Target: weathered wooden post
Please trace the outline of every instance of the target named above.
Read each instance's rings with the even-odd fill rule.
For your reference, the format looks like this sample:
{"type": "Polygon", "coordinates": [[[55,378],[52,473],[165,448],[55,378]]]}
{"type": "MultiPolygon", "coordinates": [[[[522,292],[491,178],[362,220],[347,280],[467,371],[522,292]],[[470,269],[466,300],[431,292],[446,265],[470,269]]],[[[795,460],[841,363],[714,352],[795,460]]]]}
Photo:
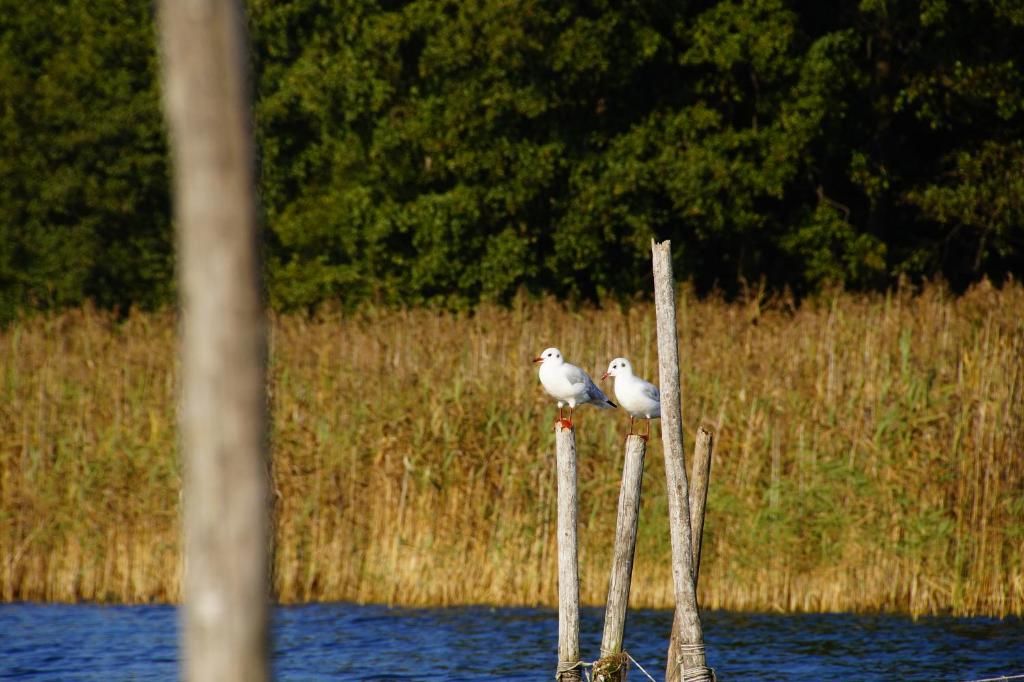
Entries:
{"type": "Polygon", "coordinates": [[[691,481],[689,501],[689,512],[691,523],[693,546],[692,550],[693,562],[693,578],[695,589],[698,583],[702,544],[702,538],[713,446],[713,437],[710,431],[702,425],[698,429],[695,441],[694,460],[692,464],[691,481]]]}
{"type": "Polygon", "coordinates": [[[182,386],[180,420],[184,467],[183,678],[191,681],[258,682],[268,679],[268,508],[266,400],[265,386],[266,340],[254,189],[254,156],[250,126],[245,23],[237,0],[161,0],[159,10],[164,105],[169,128],[174,175],[181,323],[182,386]]]}
{"type": "Polygon", "coordinates": [[[555,426],[556,434],[557,500],[557,525],[559,620],[558,664],[555,678],[560,682],[577,681],[582,679],[579,644],[579,587],[577,531],[578,506],[577,460],[574,428],[564,428],[559,424],[555,426]]]}
{"type": "MultiPolygon", "coordinates": [[[[696,435],[694,463],[692,463],[689,513],[692,531],[693,547],[692,555],[693,559],[694,589],[697,590],[701,555],[702,537],[713,447],[713,435],[702,425],[696,435]]],[[[666,673],[666,682],[680,682],[680,671],[678,659],[680,623],[677,616],[674,620],[669,646],[666,673]]]]}
{"type": "Polygon", "coordinates": [[[677,331],[675,308],[675,286],[672,267],[670,241],[659,243],[652,241],[652,247],[662,416],[661,425],[666,473],[672,553],[672,568],[676,607],[676,618],[680,623],[679,648],[682,680],[689,682],[713,679],[713,673],[706,665],[703,636],[697,605],[693,577],[692,534],[689,516],[689,493],[684,461],[677,331]]]}
{"type": "Polygon", "coordinates": [[[595,663],[593,673],[594,682],[620,682],[626,678],[627,662],[622,652],[625,621],[635,552],[646,440],[638,435],[629,435],[626,439],[622,481],[618,506],[616,532],[613,561],[609,584],[600,660],[595,663]]]}

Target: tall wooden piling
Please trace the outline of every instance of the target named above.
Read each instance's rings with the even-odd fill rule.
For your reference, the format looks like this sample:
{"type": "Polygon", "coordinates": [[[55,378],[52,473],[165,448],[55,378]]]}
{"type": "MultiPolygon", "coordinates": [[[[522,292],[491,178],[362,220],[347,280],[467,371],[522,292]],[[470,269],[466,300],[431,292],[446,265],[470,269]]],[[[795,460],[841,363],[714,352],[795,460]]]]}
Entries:
{"type": "Polygon", "coordinates": [[[622,480],[618,505],[616,533],[601,647],[601,659],[594,665],[593,678],[595,682],[620,682],[625,679],[626,663],[622,654],[625,621],[634,561],[646,442],[640,435],[630,435],[626,438],[622,480]]]}
{"type": "MultiPolygon", "coordinates": [[[[691,467],[689,512],[692,532],[693,546],[692,550],[694,591],[697,589],[701,557],[702,539],[707,492],[709,483],[713,445],[713,435],[702,425],[698,430],[695,443],[694,459],[691,467]]],[[[678,659],[680,621],[674,618],[667,659],[666,682],[679,682],[681,677],[678,659]]]]}
{"type": "Polygon", "coordinates": [[[560,682],[578,681],[582,679],[580,663],[579,632],[579,583],[577,541],[578,501],[577,462],[574,428],[563,428],[560,423],[556,427],[557,504],[558,589],[559,601],[559,614],[558,665],[555,678],[560,682]]]}
{"type": "Polygon", "coordinates": [[[688,682],[712,679],[712,672],[706,666],[703,635],[697,604],[693,576],[692,533],[689,515],[689,492],[684,460],[677,327],[675,307],[675,286],[672,267],[670,241],[658,243],[652,242],[661,401],[661,428],[666,471],[672,556],[673,583],[676,600],[676,617],[680,624],[679,650],[682,679],[688,682]]]}
{"type": "Polygon", "coordinates": [[[169,128],[174,177],[181,323],[182,387],[180,421],[184,468],[183,678],[190,681],[259,682],[268,679],[268,490],[266,448],[267,429],[265,379],[266,345],[254,187],[254,155],[249,116],[250,107],[245,22],[238,0],[161,0],[159,10],[164,105],[169,128]]]}
{"type": "Polygon", "coordinates": [[[692,533],[693,581],[696,590],[698,582],[701,556],[702,540],[706,503],[710,474],[713,445],[713,437],[710,431],[704,426],[700,426],[697,431],[695,442],[694,458],[691,471],[689,505],[689,511],[692,533]]]}

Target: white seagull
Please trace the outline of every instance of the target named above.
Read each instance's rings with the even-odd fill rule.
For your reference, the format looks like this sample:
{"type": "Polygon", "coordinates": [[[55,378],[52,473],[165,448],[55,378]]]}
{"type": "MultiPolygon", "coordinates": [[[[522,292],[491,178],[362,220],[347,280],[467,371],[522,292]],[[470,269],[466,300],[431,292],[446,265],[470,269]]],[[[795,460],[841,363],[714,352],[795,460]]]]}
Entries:
{"type": "Polygon", "coordinates": [[[540,363],[539,376],[542,385],[546,392],[558,401],[559,413],[558,423],[564,428],[571,428],[575,406],[591,403],[600,408],[609,409],[617,407],[596,385],[584,370],[566,362],[557,348],[548,348],[534,359],[534,363],[540,363]],[[571,412],[568,420],[563,419],[562,410],[567,403],[571,412]]]}
{"type": "Polygon", "coordinates": [[[600,378],[614,377],[614,393],[619,403],[630,415],[630,435],[633,434],[634,418],[645,418],[647,422],[647,433],[644,438],[650,436],[650,419],[661,417],[660,394],[659,389],[648,381],[634,375],[633,370],[628,360],[622,357],[613,359],[610,363],[607,372],[600,378]]]}

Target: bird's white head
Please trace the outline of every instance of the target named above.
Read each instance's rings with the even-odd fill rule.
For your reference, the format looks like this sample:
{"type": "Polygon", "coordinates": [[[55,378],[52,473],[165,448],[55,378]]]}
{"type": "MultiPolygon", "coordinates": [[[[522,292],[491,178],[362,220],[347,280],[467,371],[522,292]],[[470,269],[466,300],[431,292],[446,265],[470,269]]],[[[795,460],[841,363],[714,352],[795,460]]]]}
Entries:
{"type": "Polygon", "coordinates": [[[609,377],[632,375],[632,369],[628,360],[622,357],[613,359],[610,363],[607,370],[601,377],[602,380],[609,377]]]}
{"type": "Polygon", "coordinates": [[[533,359],[533,363],[545,363],[557,365],[564,362],[561,353],[557,348],[552,347],[546,349],[537,357],[533,359]]]}

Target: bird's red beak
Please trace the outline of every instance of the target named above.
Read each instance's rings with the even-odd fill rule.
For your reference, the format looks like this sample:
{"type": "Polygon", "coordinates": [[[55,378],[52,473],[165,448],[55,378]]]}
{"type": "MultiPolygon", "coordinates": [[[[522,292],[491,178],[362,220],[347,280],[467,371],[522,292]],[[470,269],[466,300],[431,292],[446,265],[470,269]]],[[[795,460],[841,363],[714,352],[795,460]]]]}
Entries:
{"type": "Polygon", "coordinates": [[[539,357],[535,357],[532,361],[534,363],[541,363],[543,362],[543,358],[539,357]]]}
{"type": "Polygon", "coordinates": [[[606,379],[609,375],[609,374],[610,373],[606,372],[601,376],[601,380],[602,380],[606,379]]]}

